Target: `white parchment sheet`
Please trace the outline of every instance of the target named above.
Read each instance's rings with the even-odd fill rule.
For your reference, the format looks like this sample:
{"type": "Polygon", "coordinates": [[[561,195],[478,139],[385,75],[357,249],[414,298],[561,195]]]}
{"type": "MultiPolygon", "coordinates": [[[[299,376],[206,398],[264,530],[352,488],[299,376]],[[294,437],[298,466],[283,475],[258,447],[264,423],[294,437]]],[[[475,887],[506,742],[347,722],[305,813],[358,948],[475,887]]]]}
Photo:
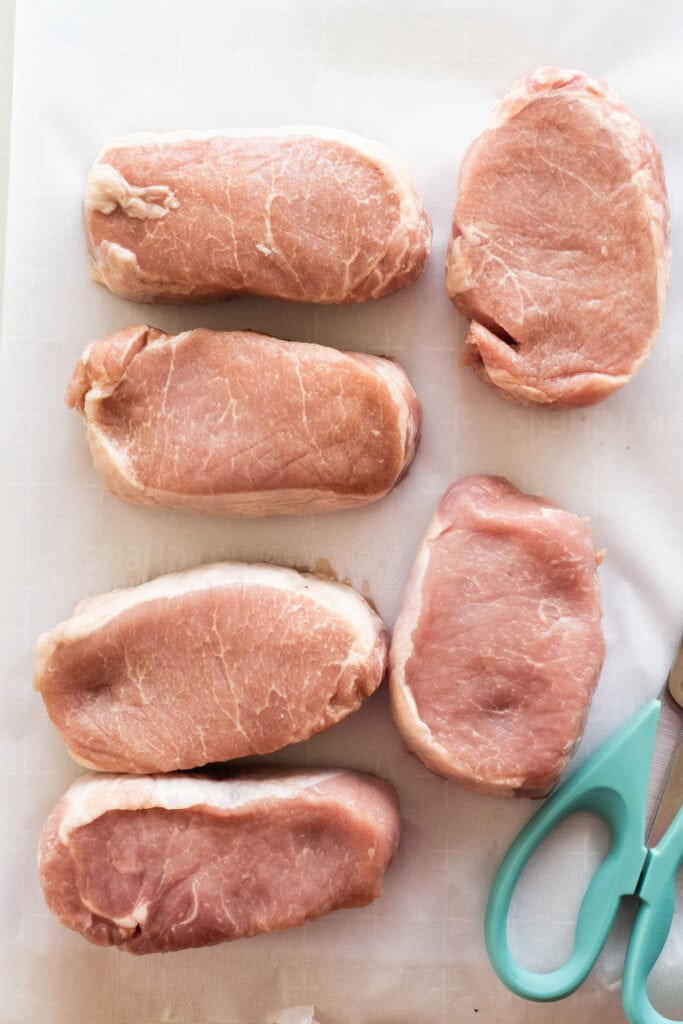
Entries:
{"type": "MultiPolygon", "coordinates": [[[[370,595],[391,625],[419,540],[439,496],[454,479],[471,472],[496,472],[591,519],[596,542],[608,550],[600,571],[608,654],[576,764],[651,696],[657,695],[683,624],[683,301],[679,247],[683,164],[683,7],[671,2],[352,0],[226,0],[21,0],[18,6],[7,267],[2,345],[2,704],[0,745],[1,969],[1,1024],[139,1024],[161,1022],[245,1024],[316,1018],[323,1024],[420,1024],[624,1021],[619,988],[627,921],[579,993],[553,1006],[524,1002],[499,984],[485,957],[482,922],[488,889],[500,857],[535,804],[478,797],[435,777],[403,751],[382,690],[341,726],[279,756],[279,761],[353,766],[386,776],[400,792],[404,837],[381,900],[365,910],[338,912],[300,929],[196,951],[139,958],[92,946],[50,918],[36,879],[36,843],[47,813],[79,770],[68,757],[31,686],[34,641],[87,595],[214,559],[270,560],[313,568],[321,559],[370,595]],[[458,365],[467,326],[444,296],[443,267],[460,161],[469,142],[485,127],[494,103],[521,74],[547,62],[578,68],[607,79],[656,137],[664,156],[673,217],[674,274],[664,327],[657,349],[630,386],[597,407],[560,413],[511,406],[458,365]],[[241,328],[397,357],[424,403],[424,437],[413,469],[391,496],[371,508],[318,517],[232,522],[129,507],[105,492],[89,461],[80,417],[63,405],[65,385],[85,343],[135,321],[173,331],[198,326],[241,328]],[[105,137],[139,129],[268,127],[288,123],[320,123],[350,129],[389,144],[411,164],[434,225],[433,255],[417,285],[386,300],[350,308],[318,308],[251,299],[180,309],[135,306],[90,282],[79,207],[86,170],[105,137]]],[[[585,821],[573,823],[543,854],[515,909],[514,932],[532,964],[558,964],[570,949],[570,919],[605,838],[585,821]]],[[[660,1008],[683,1014],[683,907],[653,983],[660,1008]]]]}

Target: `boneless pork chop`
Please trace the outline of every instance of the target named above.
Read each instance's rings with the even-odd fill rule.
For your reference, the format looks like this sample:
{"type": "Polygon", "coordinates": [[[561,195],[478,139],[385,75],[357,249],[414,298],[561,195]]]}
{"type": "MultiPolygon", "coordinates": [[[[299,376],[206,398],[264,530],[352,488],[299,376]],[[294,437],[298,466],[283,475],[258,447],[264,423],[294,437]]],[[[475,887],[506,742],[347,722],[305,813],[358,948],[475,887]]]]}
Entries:
{"type": "Polygon", "coordinates": [[[400,825],[397,799],[392,787],[376,778],[344,770],[272,770],[220,780],[183,776],[85,776],[73,784],[49,816],[42,833],[39,858],[40,879],[49,908],[63,924],[100,946],[112,945],[135,954],[175,951],[292,927],[339,908],[365,906],[381,894],[384,873],[398,845],[400,825]]]}
{"type": "Polygon", "coordinates": [[[364,505],[385,495],[407,470],[418,444],[422,408],[403,370],[390,360],[369,355],[341,352],[315,344],[282,341],[248,331],[220,332],[196,329],[173,337],[146,325],[123,329],[87,347],[68,386],[67,403],[83,412],[88,442],[96,467],[111,491],[129,501],[228,516],[259,516],[318,512],[364,505]]]}
{"type": "Polygon", "coordinates": [[[113,592],[81,602],[70,618],[37,640],[34,685],[74,759],[86,767],[113,772],[164,772],[273,751],[327,729],[357,709],[382,681],[387,661],[387,632],[379,616],[352,587],[278,566],[222,563],[161,577],[140,586],[113,592]]]}
{"type": "Polygon", "coordinates": [[[85,198],[85,221],[93,278],[120,296],[137,301],[182,303],[254,294],[286,300],[321,303],[354,303],[385,296],[412,283],[425,268],[431,242],[431,224],[421,205],[412,174],[402,160],[386,146],[344,131],[299,126],[240,136],[224,132],[139,133],[107,141],[89,173],[85,198]]]}
{"type": "Polygon", "coordinates": [[[461,312],[470,319],[468,364],[511,399],[526,404],[541,403],[560,407],[583,406],[598,402],[630,380],[652,348],[659,332],[670,275],[669,214],[661,158],[653,139],[606,85],[579,72],[545,67],[523,78],[499,104],[492,126],[473,143],[463,161],[447,264],[447,293],[461,312]]]}
{"type": "Polygon", "coordinates": [[[408,749],[436,773],[494,796],[544,796],[557,781],[580,737],[604,656],[595,551],[587,522],[541,498],[524,494],[499,477],[468,477],[451,486],[442,499],[418,553],[394,631],[390,659],[390,679],[393,713],[408,749]]]}

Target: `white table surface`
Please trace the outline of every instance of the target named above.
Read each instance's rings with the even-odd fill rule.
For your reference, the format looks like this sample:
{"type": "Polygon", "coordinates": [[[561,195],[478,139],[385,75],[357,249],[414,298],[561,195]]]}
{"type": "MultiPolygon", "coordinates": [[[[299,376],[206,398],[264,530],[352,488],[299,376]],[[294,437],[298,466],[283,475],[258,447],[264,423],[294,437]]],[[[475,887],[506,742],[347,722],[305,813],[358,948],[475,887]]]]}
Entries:
{"type": "MultiPolygon", "coordinates": [[[[503,850],[532,811],[530,801],[493,801],[437,778],[402,751],[383,690],[346,723],[281,755],[291,763],[342,764],[382,774],[399,789],[404,825],[402,844],[381,900],[359,911],[341,911],[297,930],[164,957],[135,958],[90,945],[49,917],[36,877],[35,852],[40,828],[54,802],[77,772],[30,686],[35,640],[84,596],[217,559],[266,560],[313,568],[320,558],[371,595],[390,626],[421,535],[439,496],[454,479],[473,472],[495,472],[590,519],[597,545],[609,549],[600,571],[608,653],[576,764],[660,688],[683,621],[683,473],[680,387],[683,290],[677,259],[659,346],[630,385],[593,409],[556,412],[513,407],[457,366],[467,327],[444,296],[443,267],[461,155],[486,123],[494,102],[521,73],[547,62],[584,69],[609,81],[656,137],[664,156],[672,206],[674,251],[682,232],[680,0],[637,1],[483,0],[289,0],[19,0],[14,65],[14,129],[2,348],[0,590],[0,908],[0,1024],[283,1024],[281,1008],[314,1004],[321,1024],[548,1024],[625,1024],[619,993],[624,936],[613,936],[587,983],[569,999],[549,1007],[515,998],[496,980],[485,954],[482,923],[487,891],[503,850]],[[65,383],[86,342],[142,318],[167,330],[240,327],[399,358],[423,400],[425,415],[421,447],[407,480],[375,507],[327,516],[231,523],[127,506],[104,491],[91,466],[79,417],[63,405],[65,383]],[[83,179],[104,137],[143,127],[267,126],[293,122],[334,124],[391,144],[412,166],[436,230],[432,258],[421,280],[401,294],[356,308],[313,308],[248,298],[184,310],[127,304],[90,282],[80,217],[83,179]]],[[[516,918],[521,933],[558,958],[571,938],[572,901],[598,846],[576,826],[564,860],[544,859],[549,868],[516,918]]],[[[679,880],[679,914],[659,977],[671,1012],[679,1012],[683,993],[683,894],[679,880]]],[[[0,0],[1,103],[8,105],[12,4],[0,0]]],[[[5,177],[7,144],[0,151],[5,177]]]]}
{"type": "Polygon", "coordinates": [[[14,15],[15,5],[14,0],[0,0],[0,310],[2,306],[4,275],[5,233],[9,158],[9,145],[11,114],[12,77],[14,30],[14,15]]]}

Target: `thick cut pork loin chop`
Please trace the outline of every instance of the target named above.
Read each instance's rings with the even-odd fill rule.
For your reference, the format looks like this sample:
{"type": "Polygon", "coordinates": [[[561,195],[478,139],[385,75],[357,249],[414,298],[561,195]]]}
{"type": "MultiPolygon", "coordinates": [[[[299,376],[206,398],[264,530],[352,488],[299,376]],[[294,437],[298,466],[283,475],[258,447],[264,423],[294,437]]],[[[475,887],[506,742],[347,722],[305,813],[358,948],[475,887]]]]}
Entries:
{"type": "Polygon", "coordinates": [[[39,859],[40,878],[50,911],[65,925],[99,946],[112,945],[135,954],[172,951],[205,945],[295,926],[339,908],[365,906],[381,894],[384,873],[398,845],[400,830],[398,804],[393,789],[380,779],[344,770],[271,770],[219,780],[188,776],[85,776],[72,785],[51,813],[42,832],[39,859]]]}
{"type": "Polygon", "coordinates": [[[341,352],[315,344],[283,341],[247,331],[223,332],[196,329],[173,337],[146,325],[122,329],[87,347],[74,372],[67,394],[67,404],[81,410],[86,422],[88,443],[97,469],[111,491],[128,501],[228,516],[258,516],[320,512],[363,505],[384,496],[407,470],[418,444],[422,407],[403,370],[390,360],[369,355],[341,352]]]}
{"type": "Polygon", "coordinates": [[[72,617],[38,639],[34,683],[74,759],[87,767],[110,772],[164,772],[273,751],[327,729],[357,709],[382,681],[387,661],[387,632],[380,618],[354,588],[278,566],[223,563],[160,577],[138,587],[116,591],[81,602],[72,617]]]}
{"type": "Polygon", "coordinates": [[[386,146],[340,130],[295,126],[241,136],[223,132],[138,133],[107,141],[89,173],[85,197],[85,225],[93,278],[121,297],[137,301],[182,303],[253,294],[292,301],[320,303],[355,303],[388,295],[412,283],[424,271],[431,243],[431,224],[421,205],[412,174],[402,160],[386,146]]]}
{"type": "Polygon", "coordinates": [[[587,522],[538,497],[525,495],[500,477],[468,477],[453,485],[443,497],[420,548],[395,626],[390,655],[390,684],[394,716],[408,749],[438,774],[494,796],[543,796],[555,785],[581,735],[604,655],[595,551],[587,522]]]}
{"type": "Polygon", "coordinates": [[[471,347],[466,362],[509,398],[525,404],[542,403],[560,407],[583,406],[599,402],[631,379],[654,345],[660,328],[670,275],[669,212],[661,159],[653,139],[606,85],[579,72],[549,67],[525,76],[500,103],[491,127],[473,143],[463,161],[447,264],[447,293],[460,311],[472,320],[467,341],[471,347]]]}

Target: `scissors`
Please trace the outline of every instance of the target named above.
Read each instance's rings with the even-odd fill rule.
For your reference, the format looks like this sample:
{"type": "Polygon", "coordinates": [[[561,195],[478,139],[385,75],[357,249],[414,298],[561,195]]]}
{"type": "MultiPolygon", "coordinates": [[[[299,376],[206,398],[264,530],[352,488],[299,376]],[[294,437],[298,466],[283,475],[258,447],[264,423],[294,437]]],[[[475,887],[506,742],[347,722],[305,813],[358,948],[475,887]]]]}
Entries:
{"type": "Polygon", "coordinates": [[[673,920],[676,874],[683,856],[683,639],[661,695],[636,713],[565,782],[561,784],[516,837],[502,861],[491,890],[485,918],[485,936],[488,956],[499,978],[516,994],[539,1002],[560,999],[574,992],[585,980],[607,940],[622,896],[635,894],[640,900],[626,953],[621,998],[630,1024],[667,1024],[668,1020],[651,1005],[646,988],[647,980],[665,944],[673,920]],[[594,812],[606,822],[611,833],[612,847],[585,890],[576,925],[573,952],[563,967],[544,973],[530,971],[515,962],[508,945],[507,922],[512,895],[524,869],[539,844],[568,816],[579,811],[594,812]],[[649,835],[645,836],[649,776],[658,732],[668,741],[668,777],[649,835]],[[657,843],[648,849],[648,841],[657,843]]]}

